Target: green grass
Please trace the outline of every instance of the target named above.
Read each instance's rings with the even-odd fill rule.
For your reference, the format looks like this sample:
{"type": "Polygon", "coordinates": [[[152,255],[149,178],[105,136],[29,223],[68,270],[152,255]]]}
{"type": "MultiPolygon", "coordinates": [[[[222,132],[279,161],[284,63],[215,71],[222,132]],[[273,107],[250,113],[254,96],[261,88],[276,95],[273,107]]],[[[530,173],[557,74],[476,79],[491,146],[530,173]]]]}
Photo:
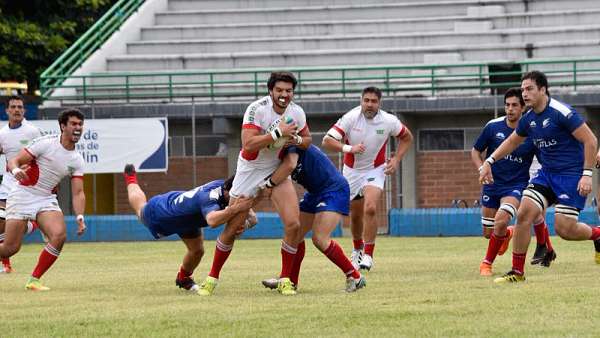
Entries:
{"type": "MultiPolygon", "coordinates": [[[[37,259],[41,245],[25,245],[12,262],[18,273],[0,276],[0,337],[159,336],[242,336],[253,337],[298,336],[396,337],[433,336],[597,336],[596,319],[600,305],[599,294],[600,268],[593,262],[593,245],[588,242],[568,242],[554,238],[558,258],[549,269],[527,265],[527,282],[516,285],[494,285],[491,279],[478,276],[478,265],[484,253],[486,242],[480,238],[381,238],[377,242],[374,270],[367,275],[368,287],[352,294],[343,293],[344,278],[340,271],[308,242],[298,296],[284,297],[259,285],[261,279],[274,276],[280,268],[279,240],[251,240],[239,241],[221,275],[220,283],[213,297],[202,297],[183,293],[175,287],[174,280],[184,249],[182,242],[156,242],[67,244],[59,260],[42,280],[53,289],[46,293],[26,292],[24,284],[37,259]]],[[[195,274],[198,283],[207,275],[215,242],[205,242],[207,254],[195,274]]],[[[496,277],[510,268],[510,254],[498,258],[495,268],[496,277]]],[[[347,251],[350,246],[350,240],[344,237],[341,241],[347,251]]]]}

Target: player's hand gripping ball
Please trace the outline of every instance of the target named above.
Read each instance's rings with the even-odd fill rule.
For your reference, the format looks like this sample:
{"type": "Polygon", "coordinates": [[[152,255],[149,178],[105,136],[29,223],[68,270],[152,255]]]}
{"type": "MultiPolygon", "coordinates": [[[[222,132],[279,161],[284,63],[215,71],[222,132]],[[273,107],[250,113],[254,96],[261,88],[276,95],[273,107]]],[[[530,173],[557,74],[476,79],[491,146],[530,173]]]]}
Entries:
{"type": "MultiPolygon", "coordinates": [[[[266,133],[270,133],[277,128],[278,128],[282,118],[285,118],[285,123],[290,124],[294,123],[294,119],[289,116],[283,116],[283,117],[276,119],[268,128],[266,133]]],[[[290,138],[290,137],[283,136],[278,138],[278,139],[268,146],[268,149],[278,149],[282,147],[287,143],[290,138]]]]}

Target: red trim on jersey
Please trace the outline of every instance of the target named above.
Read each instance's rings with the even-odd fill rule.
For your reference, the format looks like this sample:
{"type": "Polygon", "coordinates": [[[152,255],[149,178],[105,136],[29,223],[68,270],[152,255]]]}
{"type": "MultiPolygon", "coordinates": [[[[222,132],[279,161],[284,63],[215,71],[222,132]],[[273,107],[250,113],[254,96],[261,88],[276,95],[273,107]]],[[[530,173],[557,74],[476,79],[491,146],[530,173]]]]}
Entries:
{"type": "Polygon", "coordinates": [[[253,152],[249,152],[242,149],[240,152],[241,156],[246,160],[250,161],[254,160],[258,157],[259,153],[259,151],[253,152]]]}
{"type": "MultiPolygon", "coordinates": [[[[344,165],[349,166],[347,167],[353,168],[355,160],[354,154],[350,153],[345,153],[344,156],[344,165]]],[[[345,143],[349,145],[347,139],[345,143]]]]}
{"type": "Polygon", "coordinates": [[[299,134],[306,130],[308,131],[309,130],[308,125],[307,123],[304,128],[297,133],[299,134]]]}
{"type": "Polygon", "coordinates": [[[70,178],[72,179],[82,179],[83,181],[84,177],[83,175],[75,175],[70,178]]]}
{"type": "Polygon", "coordinates": [[[381,165],[385,163],[385,156],[387,141],[386,141],[381,148],[378,153],[374,161],[374,168],[376,168],[381,165]]]}
{"type": "Polygon", "coordinates": [[[33,155],[27,148],[23,148],[25,151],[35,159],[37,157],[33,155]]]}
{"type": "Polygon", "coordinates": [[[247,123],[242,125],[242,129],[255,129],[260,131],[261,130],[263,129],[261,127],[254,124],[247,123]]]}
{"type": "Polygon", "coordinates": [[[402,128],[396,137],[402,137],[406,132],[406,128],[403,124],[402,127],[402,128]]]}
{"type": "Polygon", "coordinates": [[[333,127],[331,128],[333,128],[337,131],[342,135],[342,139],[345,135],[345,132],[340,128],[335,125],[333,125],[333,127]]]}
{"type": "Polygon", "coordinates": [[[28,179],[23,181],[20,181],[20,184],[24,186],[33,186],[38,182],[39,176],[39,168],[36,161],[32,160],[29,164],[29,168],[24,172],[28,175],[28,179]]]}

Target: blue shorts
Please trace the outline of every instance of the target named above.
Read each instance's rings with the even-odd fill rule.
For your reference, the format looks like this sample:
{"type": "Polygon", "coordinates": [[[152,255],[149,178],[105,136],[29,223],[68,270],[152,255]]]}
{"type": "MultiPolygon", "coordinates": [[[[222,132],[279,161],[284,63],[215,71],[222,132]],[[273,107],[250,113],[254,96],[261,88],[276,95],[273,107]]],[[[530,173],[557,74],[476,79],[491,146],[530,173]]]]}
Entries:
{"type": "Polygon", "coordinates": [[[350,194],[349,186],[347,184],[340,189],[333,191],[329,191],[317,194],[313,194],[306,192],[300,203],[300,211],[313,214],[325,211],[330,211],[339,213],[346,216],[349,214],[350,194]]]}
{"type": "Polygon", "coordinates": [[[530,184],[541,185],[550,189],[554,194],[554,196],[545,196],[548,200],[549,206],[555,204],[560,204],[576,208],[580,210],[584,209],[587,197],[580,195],[577,189],[581,176],[564,175],[549,173],[543,170],[543,167],[534,178],[530,180],[530,184]]]}
{"type": "Polygon", "coordinates": [[[201,236],[201,230],[197,223],[178,220],[171,221],[158,217],[154,212],[154,205],[161,202],[157,199],[151,198],[148,202],[142,209],[140,215],[141,215],[140,220],[148,229],[153,236],[157,239],[175,234],[176,234],[181,238],[195,238],[201,236]]]}
{"type": "Polygon", "coordinates": [[[525,182],[524,184],[499,187],[494,185],[484,185],[482,190],[481,199],[481,203],[483,207],[494,209],[498,209],[501,203],[501,199],[505,197],[513,197],[520,201],[521,199],[523,190],[527,187],[525,182]]]}

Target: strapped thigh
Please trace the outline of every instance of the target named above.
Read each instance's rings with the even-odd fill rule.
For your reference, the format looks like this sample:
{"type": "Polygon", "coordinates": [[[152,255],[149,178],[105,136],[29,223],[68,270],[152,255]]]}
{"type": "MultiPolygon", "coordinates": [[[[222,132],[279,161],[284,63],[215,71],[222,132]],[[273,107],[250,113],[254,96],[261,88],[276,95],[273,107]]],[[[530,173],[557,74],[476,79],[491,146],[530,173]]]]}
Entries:
{"type": "Polygon", "coordinates": [[[578,209],[574,207],[568,206],[561,204],[557,204],[555,208],[555,212],[556,214],[560,214],[573,219],[578,220],[579,213],[580,213],[579,209],[578,209]]]}
{"type": "Polygon", "coordinates": [[[509,203],[504,202],[506,203],[502,203],[499,209],[504,211],[510,215],[510,216],[509,220],[515,217],[517,211],[515,207],[511,204],[509,203]]]}

